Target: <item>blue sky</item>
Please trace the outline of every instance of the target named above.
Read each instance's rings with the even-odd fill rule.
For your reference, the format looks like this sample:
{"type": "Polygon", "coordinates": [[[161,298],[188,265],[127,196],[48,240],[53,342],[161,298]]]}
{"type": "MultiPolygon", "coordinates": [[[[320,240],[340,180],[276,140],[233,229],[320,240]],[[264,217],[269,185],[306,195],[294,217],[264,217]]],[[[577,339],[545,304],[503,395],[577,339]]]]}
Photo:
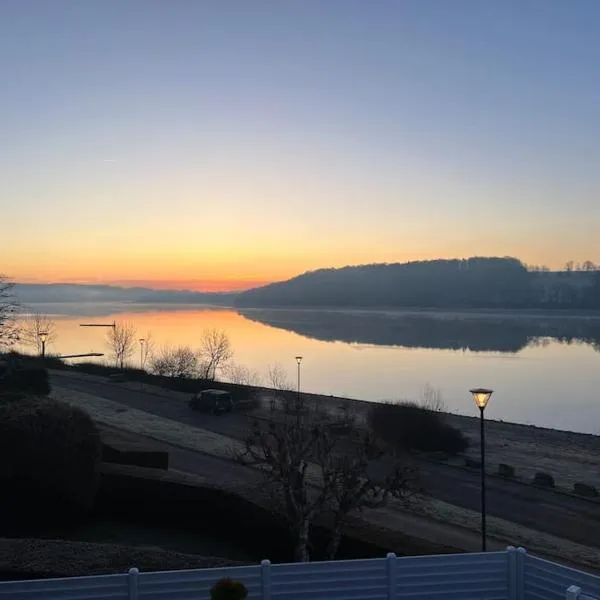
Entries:
{"type": "Polygon", "coordinates": [[[320,0],[126,0],[4,0],[0,5],[0,76],[3,82],[0,118],[0,174],[4,231],[0,241],[4,271],[19,279],[184,282],[226,287],[290,276],[307,269],[357,263],[475,255],[515,255],[527,262],[558,266],[570,259],[599,261],[600,185],[600,3],[592,0],[320,0]]]}

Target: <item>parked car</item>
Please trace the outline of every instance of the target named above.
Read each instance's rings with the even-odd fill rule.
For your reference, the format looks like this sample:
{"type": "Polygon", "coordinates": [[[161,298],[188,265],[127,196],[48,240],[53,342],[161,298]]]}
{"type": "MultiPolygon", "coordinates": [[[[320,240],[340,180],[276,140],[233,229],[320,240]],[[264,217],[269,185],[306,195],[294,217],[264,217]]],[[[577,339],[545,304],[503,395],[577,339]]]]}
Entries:
{"type": "Polygon", "coordinates": [[[225,412],[230,412],[234,409],[234,404],[230,393],[226,391],[215,389],[205,389],[193,395],[189,403],[192,409],[215,414],[221,414],[225,412]]]}

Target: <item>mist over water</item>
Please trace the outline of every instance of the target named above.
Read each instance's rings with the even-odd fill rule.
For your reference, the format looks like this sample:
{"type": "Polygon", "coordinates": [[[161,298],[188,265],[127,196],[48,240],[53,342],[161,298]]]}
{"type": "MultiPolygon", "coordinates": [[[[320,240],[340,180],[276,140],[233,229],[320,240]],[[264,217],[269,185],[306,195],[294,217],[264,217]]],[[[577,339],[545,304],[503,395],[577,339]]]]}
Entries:
{"type": "MultiPolygon", "coordinates": [[[[295,382],[296,368],[294,356],[303,355],[301,382],[305,391],[377,401],[395,399],[417,399],[426,383],[439,388],[449,411],[474,416],[475,412],[468,390],[475,386],[490,387],[496,391],[486,413],[492,418],[596,434],[600,434],[600,351],[600,315],[526,313],[466,311],[454,312],[425,311],[297,310],[246,309],[239,311],[228,308],[190,306],[146,305],[127,303],[45,303],[26,306],[28,310],[55,315],[58,334],[50,353],[106,352],[103,329],[79,327],[80,323],[124,321],[132,323],[142,338],[150,331],[157,345],[197,345],[203,329],[214,327],[228,332],[235,352],[234,361],[258,371],[265,378],[269,364],[281,363],[287,369],[291,381],[295,382]]],[[[130,362],[137,365],[135,353],[130,362]]]]}

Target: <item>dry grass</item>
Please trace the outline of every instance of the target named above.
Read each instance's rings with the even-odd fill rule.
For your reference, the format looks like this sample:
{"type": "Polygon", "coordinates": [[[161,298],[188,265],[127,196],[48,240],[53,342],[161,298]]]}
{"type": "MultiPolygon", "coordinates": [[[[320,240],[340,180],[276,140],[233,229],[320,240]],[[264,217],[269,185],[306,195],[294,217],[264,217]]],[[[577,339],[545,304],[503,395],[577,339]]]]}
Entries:
{"type": "Polygon", "coordinates": [[[191,450],[206,453],[217,457],[230,459],[234,452],[243,450],[243,444],[228,437],[207,430],[194,427],[172,420],[167,419],[136,409],[129,408],[120,403],[82,392],[56,388],[51,395],[55,398],[84,409],[99,423],[136,434],[143,435],[164,442],[191,450]]]}
{"type": "MultiPolygon", "coordinates": [[[[548,555],[568,562],[586,565],[596,568],[600,562],[600,550],[572,542],[556,536],[528,528],[496,517],[487,516],[487,532],[490,537],[514,546],[521,546],[526,548],[530,551],[548,555]]],[[[423,498],[415,504],[413,510],[419,514],[446,523],[451,523],[474,532],[480,533],[480,516],[477,512],[459,507],[431,498],[423,498]]]]}
{"type": "MultiPolygon", "coordinates": [[[[600,436],[576,433],[496,421],[487,421],[486,426],[486,456],[491,471],[495,471],[499,463],[514,465],[518,478],[530,482],[537,471],[547,472],[553,476],[557,486],[570,491],[574,482],[586,483],[600,488],[600,471],[598,457],[600,453],[600,436]]],[[[448,420],[471,438],[473,445],[468,454],[476,457],[479,451],[479,424],[477,419],[449,414],[448,420]]]]}

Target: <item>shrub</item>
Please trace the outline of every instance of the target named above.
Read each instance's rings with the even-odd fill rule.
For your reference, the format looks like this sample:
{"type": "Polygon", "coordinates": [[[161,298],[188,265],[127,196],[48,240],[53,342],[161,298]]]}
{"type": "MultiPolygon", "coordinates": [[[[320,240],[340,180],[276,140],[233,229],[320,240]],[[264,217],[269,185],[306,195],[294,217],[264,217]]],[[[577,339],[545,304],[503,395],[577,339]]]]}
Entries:
{"type": "Polygon", "coordinates": [[[573,485],[573,492],[576,494],[587,497],[599,497],[598,489],[593,486],[584,483],[576,482],[573,485]]]}
{"type": "Polygon", "coordinates": [[[515,467],[511,465],[500,463],[498,466],[498,475],[504,477],[510,478],[514,478],[515,476],[515,467]]]}
{"type": "Polygon", "coordinates": [[[400,450],[413,450],[425,452],[444,452],[452,455],[465,451],[470,441],[460,431],[445,422],[443,413],[431,410],[414,403],[381,403],[373,404],[368,413],[368,422],[373,432],[383,440],[400,450]]]}
{"type": "Polygon", "coordinates": [[[101,447],[100,434],[88,414],[77,408],[46,398],[26,398],[20,401],[0,404],[0,484],[2,491],[0,498],[0,514],[12,521],[19,518],[42,523],[54,523],[83,515],[92,508],[98,485],[101,447]]]}
{"type": "Polygon", "coordinates": [[[18,365],[16,366],[7,368],[2,376],[1,383],[1,389],[3,393],[24,393],[32,395],[39,395],[44,396],[49,394],[51,390],[46,369],[34,366],[26,366],[18,365]]]}
{"type": "Polygon", "coordinates": [[[244,600],[247,596],[247,590],[243,583],[227,578],[223,578],[214,584],[214,585],[211,589],[211,600],[244,600]]]}
{"type": "Polygon", "coordinates": [[[533,484],[537,486],[546,487],[554,487],[555,484],[553,476],[547,473],[541,472],[537,472],[534,476],[533,480],[533,484]]]}

